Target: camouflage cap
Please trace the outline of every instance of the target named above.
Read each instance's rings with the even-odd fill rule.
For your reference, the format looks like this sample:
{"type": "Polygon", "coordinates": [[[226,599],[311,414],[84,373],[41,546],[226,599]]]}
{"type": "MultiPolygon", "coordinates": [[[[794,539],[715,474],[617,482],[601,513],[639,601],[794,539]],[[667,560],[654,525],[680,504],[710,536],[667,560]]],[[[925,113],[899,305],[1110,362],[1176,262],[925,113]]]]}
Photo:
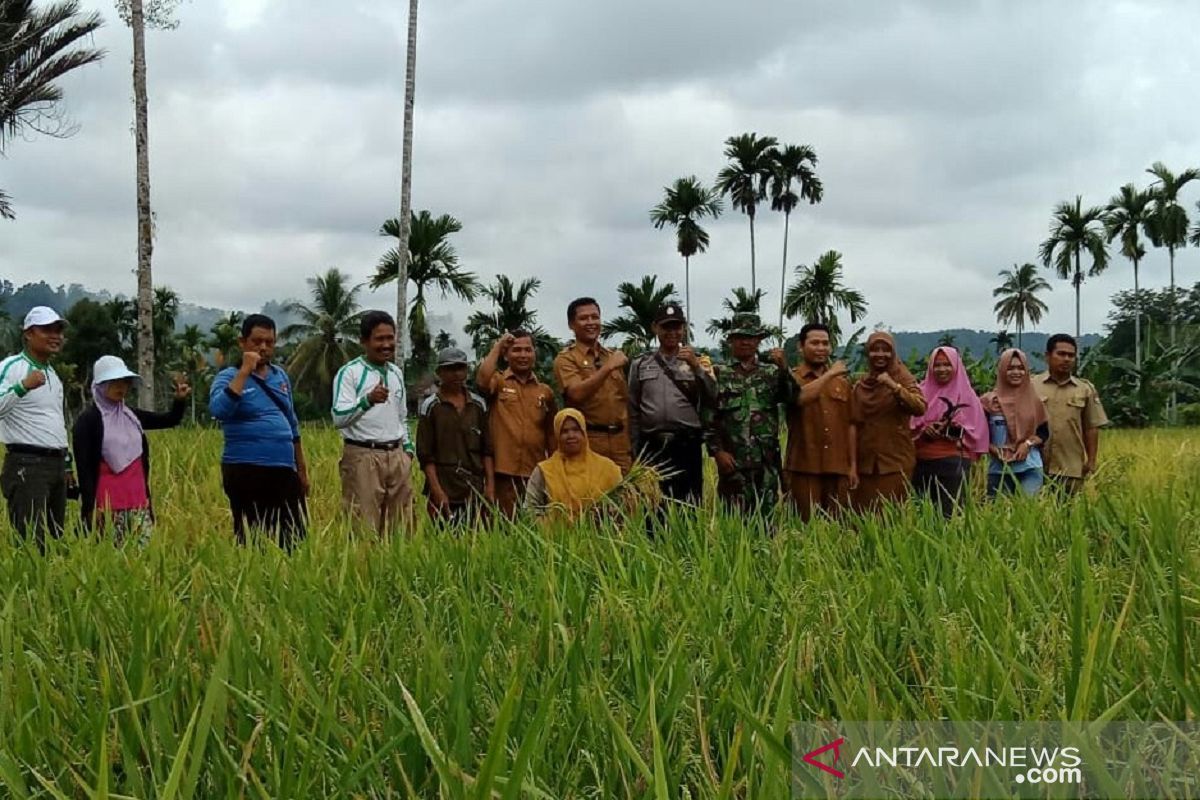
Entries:
{"type": "Polygon", "coordinates": [[[728,336],[735,336],[756,337],[761,338],[766,336],[767,332],[764,327],[759,316],[752,313],[741,313],[736,315],[733,320],[733,328],[729,332],[728,336]]]}

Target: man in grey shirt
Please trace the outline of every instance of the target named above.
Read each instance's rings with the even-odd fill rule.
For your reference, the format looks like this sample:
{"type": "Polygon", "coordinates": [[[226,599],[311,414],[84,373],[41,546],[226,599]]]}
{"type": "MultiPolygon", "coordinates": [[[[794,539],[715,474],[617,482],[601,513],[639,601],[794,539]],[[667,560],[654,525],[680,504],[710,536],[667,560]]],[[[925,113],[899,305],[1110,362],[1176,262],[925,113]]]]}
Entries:
{"type": "Polygon", "coordinates": [[[631,443],[634,454],[652,463],[668,475],[661,484],[665,496],[697,505],[702,498],[703,480],[702,426],[700,408],[715,396],[715,382],[713,376],[690,347],[684,345],[687,323],[682,309],[677,303],[667,303],[657,314],[654,330],[659,340],[659,350],[638,357],[631,363],[628,381],[631,443]]]}

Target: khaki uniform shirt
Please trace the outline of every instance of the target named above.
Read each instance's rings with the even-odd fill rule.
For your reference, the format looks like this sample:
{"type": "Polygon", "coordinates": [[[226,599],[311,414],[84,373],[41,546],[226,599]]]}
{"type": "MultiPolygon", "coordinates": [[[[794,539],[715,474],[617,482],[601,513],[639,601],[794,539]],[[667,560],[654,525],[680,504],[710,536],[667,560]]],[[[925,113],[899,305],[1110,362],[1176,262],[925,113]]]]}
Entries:
{"type": "Polygon", "coordinates": [[[628,392],[625,374],[621,371],[611,372],[594,394],[583,403],[572,403],[566,400],[567,390],[591,377],[612,352],[598,343],[589,348],[575,342],[560,352],[554,362],[555,379],[567,405],[576,408],[582,412],[589,427],[588,433],[589,443],[594,451],[615,461],[624,471],[628,470],[632,462],[628,417],[628,392]],[[598,431],[592,426],[610,426],[610,431],[598,431]]]}
{"type": "Polygon", "coordinates": [[[855,403],[850,420],[857,426],[857,468],[859,475],[888,475],[900,473],[911,477],[916,463],[916,454],[910,426],[911,417],[915,414],[923,414],[926,408],[926,402],[919,386],[901,387],[895,394],[895,402],[870,418],[863,415],[861,404],[855,403]]]}
{"type": "Polygon", "coordinates": [[[553,422],[557,409],[557,403],[552,389],[540,381],[531,373],[527,380],[521,380],[510,368],[502,372],[494,373],[488,386],[482,387],[490,402],[489,425],[494,452],[494,467],[497,474],[528,478],[537,464],[549,456],[555,449],[553,422]]]}
{"type": "MultiPolygon", "coordinates": [[[[813,475],[850,475],[849,429],[851,424],[853,400],[850,382],[845,377],[839,377],[825,386],[817,400],[801,408],[799,388],[795,391],[787,413],[788,435],[785,470],[813,475]]],[[[798,386],[803,387],[821,376],[804,364],[790,371],[798,386]]]]}
{"type": "MultiPolygon", "coordinates": [[[[484,457],[493,455],[491,439],[487,423],[486,402],[478,395],[470,393],[463,409],[459,411],[453,404],[434,393],[422,401],[419,407],[419,418],[416,439],[417,458],[422,468],[432,464],[437,466],[438,478],[451,503],[464,503],[476,495],[482,498],[485,482],[484,457]]],[[[427,481],[425,492],[429,493],[429,485],[427,481]]]]}
{"type": "Polygon", "coordinates": [[[1044,403],[1049,421],[1049,436],[1044,448],[1047,474],[1082,479],[1086,455],[1084,436],[1085,430],[1106,426],[1109,422],[1092,382],[1073,376],[1064,385],[1055,382],[1048,371],[1034,376],[1031,382],[1044,403]]]}

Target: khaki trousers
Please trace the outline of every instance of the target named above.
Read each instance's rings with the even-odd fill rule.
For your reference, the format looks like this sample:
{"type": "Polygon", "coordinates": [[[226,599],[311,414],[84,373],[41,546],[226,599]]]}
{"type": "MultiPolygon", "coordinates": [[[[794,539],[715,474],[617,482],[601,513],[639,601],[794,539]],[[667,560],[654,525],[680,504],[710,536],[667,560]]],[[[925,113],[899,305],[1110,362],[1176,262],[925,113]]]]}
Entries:
{"type": "Polygon", "coordinates": [[[847,476],[835,474],[812,474],[789,471],[786,473],[788,496],[793,506],[804,522],[809,521],[815,512],[819,509],[834,517],[850,506],[850,497],[849,480],[847,476]]]}
{"type": "Polygon", "coordinates": [[[602,432],[588,431],[587,434],[591,450],[614,461],[621,469],[623,475],[628,473],[632,463],[631,446],[628,430],[613,434],[602,432]]]}
{"type": "Polygon", "coordinates": [[[354,518],[360,520],[380,534],[388,534],[401,527],[411,531],[414,523],[413,495],[411,470],[412,460],[400,447],[390,450],[377,450],[349,445],[345,445],[339,467],[342,486],[343,509],[354,518]]]}
{"type": "Polygon", "coordinates": [[[904,473],[860,475],[859,486],[853,493],[852,506],[856,511],[865,512],[878,510],[884,503],[903,503],[910,493],[910,478],[904,473]]]}
{"type": "Polygon", "coordinates": [[[495,477],[495,493],[497,506],[502,514],[510,519],[515,517],[518,511],[523,505],[528,478],[520,476],[497,473],[495,477]]]}

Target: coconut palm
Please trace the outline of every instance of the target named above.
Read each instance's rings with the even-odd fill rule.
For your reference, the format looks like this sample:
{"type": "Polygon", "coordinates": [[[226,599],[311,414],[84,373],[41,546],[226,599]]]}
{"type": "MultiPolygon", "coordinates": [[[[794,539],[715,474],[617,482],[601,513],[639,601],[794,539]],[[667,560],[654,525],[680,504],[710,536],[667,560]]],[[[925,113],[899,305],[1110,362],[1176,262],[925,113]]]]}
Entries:
{"type": "Polygon", "coordinates": [[[1147,254],[1140,237],[1148,227],[1152,211],[1153,192],[1149,191],[1140,191],[1131,183],[1123,186],[1118,194],[1113,196],[1108,205],[1105,226],[1109,243],[1119,238],[1121,242],[1121,254],[1131,261],[1133,266],[1135,317],[1135,364],[1140,371],[1142,348],[1139,271],[1140,260],[1147,254]]]}
{"type": "MultiPolygon", "coordinates": [[[[27,132],[59,136],[69,136],[75,129],[65,117],[60,103],[64,94],[56,82],[69,72],[100,60],[104,54],[103,50],[81,46],[82,41],[92,36],[103,23],[98,13],[81,14],[78,2],[71,0],[35,10],[32,0],[0,0],[0,157],[4,154],[8,141],[27,132]]],[[[8,195],[0,190],[0,218],[12,219],[14,215],[8,195]]]]}
{"type": "Polygon", "coordinates": [[[490,346],[508,331],[522,329],[531,333],[540,356],[552,356],[558,351],[558,342],[537,323],[537,312],[528,305],[542,284],[539,278],[526,279],[516,286],[507,275],[497,275],[495,283],[482,289],[482,294],[493,302],[494,310],[489,313],[481,310],[471,313],[463,332],[472,337],[472,346],[477,354],[485,353],[490,346]]]}
{"type": "Polygon", "coordinates": [[[1153,207],[1145,230],[1153,245],[1158,248],[1166,247],[1169,255],[1171,296],[1172,300],[1170,321],[1171,343],[1175,342],[1176,329],[1175,296],[1176,287],[1175,274],[1175,251],[1187,243],[1189,221],[1186,211],[1177,198],[1183,186],[1194,180],[1200,179],[1200,169],[1187,169],[1175,176],[1162,162],[1156,162],[1146,171],[1158,179],[1150,186],[1153,197],[1153,207]]]}
{"type": "Polygon", "coordinates": [[[994,336],[989,339],[989,343],[993,345],[997,354],[1001,353],[1005,350],[1013,347],[1014,343],[1011,335],[1007,329],[1003,329],[994,336]]]}
{"type": "Polygon", "coordinates": [[[716,187],[721,195],[730,195],[731,205],[748,216],[750,225],[751,251],[751,291],[756,289],[755,239],[754,222],[758,203],[765,199],[768,182],[772,174],[774,162],[773,150],[778,143],[775,137],[758,137],[755,132],[727,138],[724,154],[731,162],[719,172],[716,187]]]}
{"type": "MultiPolygon", "coordinates": [[[[412,147],[415,100],[415,80],[418,12],[418,0],[409,0],[409,14],[407,35],[404,112],[403,118],[400,210],[398,219],[404,223],[396,225],[397,252],[410,252],[411,218],[412,147]]],[[[406,341],[410,326],[406,325],[408,310],[407,296],[410,264],[397,259],[397,294],[396,317],[398,338],[395,356],[396,364],[402,367],[410,350],[410,342],[406,341]]]]}
{"type": "Polygon", "coordinates": [[[717,190],[704,186],[696,176],[677,179],[671,186],[665,187],[665,199],[650,212],[650,217],[656,229],[662,229],[667,223],[675,227],[677,236],[677,250],[685,261],[685,315],[690,316],[690,257],[706,251],[710,241],[708,233],[697,222],[706,217],[718,218],[723,210],[717,190]]]}
{"type": "Polygon", "coordinates": [[[1108,264],[1108,252],[1103,233],[1104,210],[1099,207],[1082,208],[1082,197],[1077,196],[1074,203],[1066,202],[1059,203],[1053,211],[1049,237],[1040,245],[1039,253],[1044,266],[1049,268],[1053,265],[1059,278],[1072,281],[1076,297],[1076,338],[1080,337],[1081,317],[1081,288],[1084,278],[1081,262],[1083,252],[1088,252],[1092,263],[1087,275],[1093,277],[1102,273],[1108,264]]]}
{"type": "Polygon", "coordinates": [[[669,282],[658,287],[656,276],[644,276],[638,285],[625,281],[618,286],[619,307],[627,312],[604,323],[602,327],[602,337],[624,335],[622,348],[628,352],[638,352],[650,348],[656,339],[653,328],[655,319],[662,306],[668,302],[678,302],[675,285],[669,282]]]}
{"type": "Polygon", "coordinates": [[[1039,292],[1052,291],[1050,284],[1038,274],[1036,265],[1028,263],[1019,266],[1015,264],[1011,270],[1002,270],[999,274],[1002,280],[1001,285],[993,290],[993,297],[998,298],[994,308],[998,322],[1004,325],[1015,324],[1017,335],[1017,348],[1022,349],[1023,332],[1027,323],[1038,324],[1049,308],[1038,296],[1039,292]]]}
{"type": "Polygon", "coordinates": [[[839,311],[848,311],[852,324],[865,317],[867,305],[864,295],[859,291],[845,286],[842,282],[843,269],[839,252],[831,250],[821,255],[810,268],[803,265],[795,267],[794,273],[798,279],[787,289],[784,305],[785,315],[789,319],[799,316],[805,322],[818,322],[828,326],[833,340],[838,339],[841,332],[837,316],[839,311]]]}
{"type": "Polygon", "coordinates": [[[823,185],[816,173],[817,157],[815,151],[808,145],[789,145],[773,150],[774,160],[770,183],[771,205],[773,210],[783,212],[785,217],[779,320],[779,329],[783,328],[790,222],[790,215],[803,199],[811,205],[821,202],[823,198],[823,185]]]}
{"type": "Polygon", "coordinates": [[[357,296],[363,285],[349,285],[350,277],[332,267],[326,273],[307,280],[312,300],[311,306],[296,302],[287,304],[286,311],[299,317],[301,321],[288,326],[281,333],[281,338],[296,346],[286,368],[297,386],[307,388],[320,407],[327,407],[331,400],[332,384],[338,370],[360,352],[359,337],[359,322],[361,314],[358,310],[357,296]]]}
{"type": "MultiPolygon", "coordinates": [[[[411,216],[406,276],[416,289],[410,305],[409,331],[412,347],[412,356],[418,364],[427,367],[432,350],[430,336],[426,320],[426,293],[431,288],[438,290],[443,298],[451,294],[469,302],[476,298],[480,287],[475,275],[462,269],[453,245],[449,241],[449,236],[462,230],[461,222],[449,215],[444,214],[434,218],[429,211],[424,210],[411,216]]],[[[401,265],[398,248],[392,248],[382,257],[370,287],[377,288],[397,279],[401,265]]],[[[399,239],[401,235],[399,219],[393,218],[385,221],[380,231],[381,235],[399,239]]]]}

